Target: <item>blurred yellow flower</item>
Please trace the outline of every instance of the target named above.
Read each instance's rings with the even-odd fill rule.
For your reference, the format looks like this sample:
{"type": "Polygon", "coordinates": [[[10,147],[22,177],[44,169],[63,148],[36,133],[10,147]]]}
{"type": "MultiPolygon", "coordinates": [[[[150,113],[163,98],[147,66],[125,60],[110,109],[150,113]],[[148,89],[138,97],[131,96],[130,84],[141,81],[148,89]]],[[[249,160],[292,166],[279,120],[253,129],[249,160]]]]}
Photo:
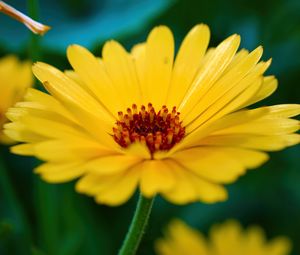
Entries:
{"type": "Polygon", "coordinates": [[[9,107],[13,106],[14,104],[22,99],[27,88],[31,86],[33,82],[33,78],[31,68],[31,63],[27,62],[21,62],[14,56],[8,56],[0,59],[0,143],[9,143],[13,141],[3,134],[3,126],[7,121],[5,114],[9,107]]]}
{"type": "Polygon", "coordinates": [[[277,86],[277,80],[272,76],[263,76],[271,61],[259,62],[263,51],[261,46],[251,52],[244,50],[237,52],[240,42],[239,35],[232,35],[215,48],[207,49],[210,37],[209,27],[201,24],[194,27],[185,38],[174,62],[174,38],[169,28],[162,26],[154,28],[149,35],[146,42],[136,45],[129,54],[117,41],[109,41],[104,45],[101,58],[97,58],[86,49],[77,45],[70,46],[66,52],[74,71],[62,72],[46,63],[36,63],[33,68],[34,75],[44,84],[50,95],[30,89],[23,102],[10,109],[7,115],[12,122],[6,125],[6,134],[13,139],[25,143],[12,148],[12,152],[22,155],[33,155],[47,162],[35,169],[45,181],[57,183],[79,178],[75,190],[95,197],[97,202],[112,205],[118,205],[128,201],[138,186],[144,196],[151,197],[159,193],[168,200],[177,204],[199,201],[210,203],[227,199],[227,193],[223,184],[232,183],[248,169],[256,168],[268,159],[268,155],[262,151],[280,150],[299,142],[299,134],[292,134],[299,129],[299,122],[290,118],[300,113],[300,105],[278,105],[249,110],[244,108],[261,100],[273,93],[277,86]]]}
{"type": "Polygon", "coordinates": [[[203,234],[194,229],[191,228],[183,222],[179,220],[173,220],[170,224],[167,229],[165,238],[156,241],[155,247],[157,254],[162,255],[288,255],[291,250],[291,243],[286,237],[278,237],[270,241],[266,240],[264,232],[260,227],[252,226],[245,230],[243,230],[240,224],[233,220],[229,220],[225,223],[213,226],[209,234],[209,240],[206,239],[203,234]]]}

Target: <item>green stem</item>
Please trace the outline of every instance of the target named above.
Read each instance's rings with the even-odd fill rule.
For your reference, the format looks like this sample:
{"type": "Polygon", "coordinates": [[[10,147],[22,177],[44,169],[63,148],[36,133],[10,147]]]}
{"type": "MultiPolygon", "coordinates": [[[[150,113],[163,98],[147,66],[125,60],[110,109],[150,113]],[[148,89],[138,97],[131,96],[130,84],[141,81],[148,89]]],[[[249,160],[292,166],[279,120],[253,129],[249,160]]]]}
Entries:
{"type": "MultiPolygon", "coordinates": [[[[30,32],[30,36],[29,53],[31,60],[34,62],[40,59],[40,36],[30,32]]],[[[28,13],[31,18],[35,20],[38,20],[39,18],[39,7],[38,0],[28,0],[27,3],[28,13]]]]}
{"type": "Polygon", "coordinates": [[[146,228],[152,207],[154,201],[154,197],[149,199],[150,198],[146,198],[141,194],[140,194],[135,213],[123,244],[119,252],[119,255],[135,255],[139,245],[146,228]]]}
{"type": "Polygon", "coordinates": [[[2,152],[0,156],[0,186],[3,192],[5,197],[7,198],[7,202],[6,206],[10,207],[13,214],[13,217],[15,221],[15,227],[20,227],[20,231],[22,236],[21,242],[24,242],[24,246],[21,246],[26,249],[22,251],[25,254],[29,254],[29,246],[31,242],[31,233],[27,219],[25,213],[21,204],[13,187],[13,185],[7,173],[7,168],[3,159],[3,151],[0,152],[2,152]]]}
{"type": "MultiPolygon", "coordinates": [[[[56,187],[47,184],[40,180],[39,176],[34,175],[34,188],[36,215],[37,220],[38,238],[38,245],[48,254],[57,254],[58,226],[58,211],[56,206],[57,201],[56,196],[56,187]]],[[[42,59],[41,36],[35,34],[30,32],[30,42],[28,50],[29,56],[32,62],[39,61],[42,59]]],[[[28,15],[35,20],[39,20],[39,0],[27,0],[28,15]]],[[[36,88],[40,88],[40,86],[36,79],[35,84],[36,88]]]]}

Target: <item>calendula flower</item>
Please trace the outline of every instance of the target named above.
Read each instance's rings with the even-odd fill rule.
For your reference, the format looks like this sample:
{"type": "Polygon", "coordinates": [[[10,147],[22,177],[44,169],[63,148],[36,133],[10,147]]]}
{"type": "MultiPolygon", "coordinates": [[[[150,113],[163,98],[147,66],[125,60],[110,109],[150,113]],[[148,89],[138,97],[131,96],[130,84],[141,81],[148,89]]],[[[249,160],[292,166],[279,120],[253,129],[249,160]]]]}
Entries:
{"type": "Polygon", "coordinates": [[[27,62],[20,62],[16,57],[11,55],[0,59],[0,143],[8,143],[13,142],[3,132],[3,125],[8,121],[5,114],[9,107],[11,107],[17,102],[21,100],[24,95],[27,88],[32,86],[33,80],[31,69],[31,63],[27,62]]]}
{"type": "Polygon", "coordinates": [[[255,255],[288,255],[291,250],[291,243],[286,237],[277,237],[270,241],[266,240],[264,232],[260,227],[253,226],[243,230],[240,224],[234,220],[229,220],[225,223],[213,226],[210,231],[208,240],[205,238],[203,234],[194,229],[191,228],[180,220],[173,220],[168,227],[166,232],[166,236],[156,242],[155,247],[157,254],[162,255],[255,255]]]}
{"type": "Polygon", "coordinates": [[[79,179],[75,190],[95,197],[97,202],[112,205],[118,205],[127,201],[138,187],[143,195],[149,198],[159,194],[173,203],[180,204],[196,201],[211,203],[227,199],[227,192],[223,185],[234,181],[248,169],[256,168],[267,160],[268,156],[264,151],[280,150],[299,142],[299,135],[293,133],[299,129],[299,122],[289,118],[300,113],[300,105],[280,105],[249,109],[244,108],[270,95],[277,88],[277,80],[272,76],[263,76],[271,61],[259,62],[263,51],[261,46],[249,53],[246,49],[238,51],[240,40],[239,35],[232,35],[215,48],[207,49],[210,36],[209,28],[205,25],[201,24],[194,27],[185,38],[174,61],[174,38],[169,28],[162,26],[154,28],[149,35],[146,42],[135,46],[129,54],[117,41],[110,41],[105,44],[102,51],[102,58],[97,58],[86,49],[77,45],[70,46],[66,53],[74,71],[62,72],[46,63],[36,63],[33,67],[34,74],[44,85],[50,95],[31,89],[27,93],[25,101],[10,109],[7,115],[12,122],[6,125],[6,134],[16,140],[25,143],[11,148],[13,153],[24,155],[33,155],[46,162],[34,170],[46,181],[56,183],[79,179]]]}

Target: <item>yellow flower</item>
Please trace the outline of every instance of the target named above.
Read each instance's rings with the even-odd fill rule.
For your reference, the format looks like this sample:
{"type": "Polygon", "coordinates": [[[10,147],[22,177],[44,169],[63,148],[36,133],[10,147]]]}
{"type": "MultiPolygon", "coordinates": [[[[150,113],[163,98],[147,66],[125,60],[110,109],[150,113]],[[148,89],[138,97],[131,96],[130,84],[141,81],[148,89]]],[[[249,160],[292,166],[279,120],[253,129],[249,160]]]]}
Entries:
{"type": "Polygon", "coordinates": [[[291,250],[291,243],[286,237],[278,237],[268,242],[265,238],[264,232],[260,227],[254,226],[250,227],[246,230],[243,230],[240,224],[233,220],[229,220],[225,223],[213,226],[209,234],[209,241],[198,231],[189,227],[183,222],[179,220],[173,220],[168,227],[165,238],[157,241],[155,245],[157,254],[162,255],[288,255],[291,250]]]}
{"type": "Polygon", "coordinates": [[[3,132],[3,126],[7,121],[5,114],[9,107],[11,107],[17,102],[21,100],[27,88],[31,86],[33,82],[33,79],[31,69],[31,64],[28,62],[21,62],[14,56],[8,56],[0,59],[0,143],[4,143],[6,144],[12,142],[3,132]]]}
{"type": "Polygon", "coordinates": [[[262,46],[251,52],[244,50],[237,52],[240,41],[239,35],[230,36],[215,48],[207,49],[210,36],[209,28],[202,24],[194,27],[185,38],[174,61],[174,41],[172,33],[166,26],[155,27],[149,35],[146,42],[135,46],[129,54],[118,42],[110,41],[105,44],[102,51],[102,58],[97,58],[84,48],[77,45],[70,46],[67,51],[68,58],[74,70],[64,73],[45,63],[36,63],[33,68],[34,75],[44,84],[50,95],[30,89],[25,98],[25,102],[16,104],[7,114],[12,123],[6,125],[6,134],[16,140],[25,143],[12,148],[12,152],[23,155],[33,155],[47,162],[35,169],[45,181],[56,183],[63,182],[79,178],[75,190],[95,197],[97,202],[112,205],[118,205],[127,201],[138,187],[144,196],[151,197],[158,193],[171,202],[181,204],[196,201],[211,203],[227,199],[227,193],[223,185],[234,181],[248,169],[257,167],[268,159],[268,155],[264,152],[278,150],[299,143],[299,134],[292,134],[299,129],[299,122],[289,118],[300,113],[300,105],[278,105],[249,110],[244,108],[270,95],[277,88],[277,80],[272,76],[262,77],[271,62],[258,62],[262,54],[262,46]]]}

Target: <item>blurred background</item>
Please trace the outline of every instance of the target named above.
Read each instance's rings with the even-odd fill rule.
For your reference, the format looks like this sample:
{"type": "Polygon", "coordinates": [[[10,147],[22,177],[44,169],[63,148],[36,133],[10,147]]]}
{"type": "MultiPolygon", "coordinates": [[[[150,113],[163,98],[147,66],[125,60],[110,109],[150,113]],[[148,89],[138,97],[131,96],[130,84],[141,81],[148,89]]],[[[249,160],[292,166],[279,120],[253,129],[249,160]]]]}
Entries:
{"type": "MultiPolygon", "coordinates": [[[[42,60],[62,69],[70,68],[65,56],[66,47],[73,43],[83,44],[99,56],[104,40],[113,38],[119,41],[129,49],[136,43],[144,41],[147,34],[153,26],[164,24],[170,26],[175,35],[177,46],[191,27],[202,22],[210,26],[212,33],[211,45],[215,45],[233,33],[239,33],[242,37],[241,46],[251,50],[260,45],[264,46],[264,60],[273,57],[273,63],[267,74],[275,74],[279,80],[279,87],[276,93],[261,104],[266,105],[281,103],[300,103],[300,0],[255,0],[251,1],[223,0],[120,0],[40,0],[40,21],[54,28],[40,40],[40,54],[34,55],[30,50],[30,46],[38,42],[24,26],[1,14],[0,19],[0,57],[13,53],[24,59],[42,60]]],[[[137,196],[121,207],[112,208],[95,204],[93,199],[74,192],[74,183],[56,185],[44,183],[31,170],[38,162],[34,159],[9,154],[8,147],[1,146],[0,185],[0,255],[28,254],[43,255],[105,255],[116,254],[126,232],[134,210],[137,196]]],[[[300,172],[299,161],[300,145],[280,152],[271,153],[271,160],[259,169],[250,171],[234,184],[228,186],[230,199],[226,202],[209,205],[197,203],[186,206],[174,206],[157,197],[148,229],[137,254],[144,255],[153,254],[153,241],[160,236],[163,228],[174,216],[185,220],[192,226],[206,232],[213,223],[232,218],[238,219],[244,226],[258,224],[264,228],[269,239],[282,234],[290,238],[294,245],[293,254],[300,254],[300,172]]],[[[24,1],[6,1],[23,12],[28,13],[28,4],[24,1]]]]}

